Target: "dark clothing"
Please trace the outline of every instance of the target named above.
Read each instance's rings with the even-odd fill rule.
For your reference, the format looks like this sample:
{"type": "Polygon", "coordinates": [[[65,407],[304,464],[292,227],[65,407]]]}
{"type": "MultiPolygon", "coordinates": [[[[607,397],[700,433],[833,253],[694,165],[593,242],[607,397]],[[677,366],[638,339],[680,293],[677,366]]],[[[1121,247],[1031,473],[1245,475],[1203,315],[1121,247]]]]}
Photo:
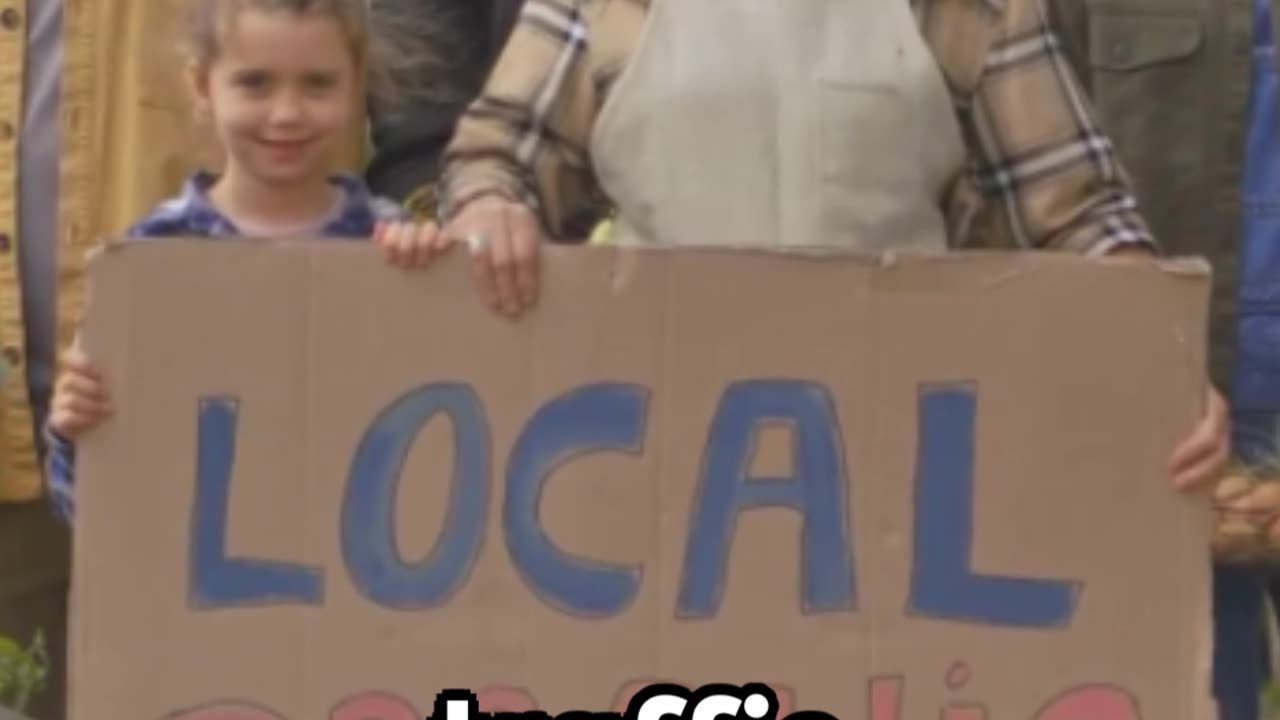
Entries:
{"type": "Polygon", "coordinates": [[[0,502],[0,635],[10,639],[23,649],[29,649],[38,634],[42,635],[48,658],[48,674],[43,688],[33,695],[24,713],[37,720],[62,720],[65,716],[69,582],[67,576],[71,560],[71,537],[68,527],[57,520],[46,499],[35,502],[15,504],[0,502]]]}
{"type": "MultiPolygon", "coordinates": [[[[1114,141],[1122,163],[1132,176],[1141,209],[1157,239],[1170,255],[1204,255],[1212,262],[1215,279],[1211,315],[1210,361],[1213,378],[1226,397],[1231,397],[1237,359],[1237,321],[1248,111],[1254,43],[1253,0],[1054,0],[1046,4],[1069,58],[1097,107],[1104,130],[1114,141]]],[[[1280,26],[1280,12],[1272,12],[1272,22],[1280,26]]]]}
{"type": "MultiPolygon", "coordinates": [[[[1260,453],[1272,454],[1277,393],[1262,391],[1278,382],[1273,329],[1278,316],[1273,303],[1256,303],[1276,286],[1272,266],[1249,267],[1251,245],[1269,252],[1274,248],[1275,203],[1265,196],[1275,190],[1260,182],[1274,157],[1252,145],[1267,138],[1270,109],[1259,92],[1276,72],[1271,30],[1280,24],[1280,0],[1054,0],[1047,4],[1064,47],[1098,110],[1102,127],[1114,139],[1121,161],[1132,176],[1140,206],[1157,239],[1171,255],[1203,255],[1212,262],[1215,278],[1210,317],[1210,364],[1213,378],[1234,406],[1235,455],[1247,462],[1260,453]],[[1267,324],[1266,333],[1255,332],[1259,324],[1267,324]]],[[[1221,720],[1260,720],[1259,697],[1265,670],[1263,611],[1265,575],[1261,568],[1218,566],[1214,574],[1214,688],[1221,720]]]]}
{"type": "Polygon", "coordinates": [[[370,106],[373,154],[367,173],[368,183],[373,193],[404,202],[420,187],[433,183],[439,173],[439,159],[452,134],[457,119],[482,88],[515,23],[523,0],[372,0],[375,23],[381,18],[396,23],[395,34],[401,43],[416,44],[437,59],[422,92],[416,92],[393,108],[375,101],[370,106]]]}

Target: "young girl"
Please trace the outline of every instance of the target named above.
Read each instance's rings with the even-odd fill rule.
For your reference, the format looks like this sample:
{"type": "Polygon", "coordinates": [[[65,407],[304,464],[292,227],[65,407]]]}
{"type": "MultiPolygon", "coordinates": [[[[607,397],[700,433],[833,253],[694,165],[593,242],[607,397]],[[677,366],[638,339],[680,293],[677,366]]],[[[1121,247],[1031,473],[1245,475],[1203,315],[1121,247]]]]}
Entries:
{"type": "MultiPolygon", "coordinates": [[[[410,223],[395,204],[373,197],[358,177],[328,174],[336,150],[362,116],[366,91],[385,76],[375,61],[366,0],[192,0],[188,76],[199,113],[210,123],[226,157],[222,173],[196,172],[179,195],[164,202],[127,232],[133,238],[205,236],[213,239],[243,236],[267,239],[320,236],[375,239],[391,263],[404,267],[423,267],[443,245],[434,225],[410,223]]],[[[73,510],[74,442],[112,414],[110,397],[92,363],[77,346],[65,353],[63,373],[56,384],[48,426],[50,492],[61,513],[69,521],[73,510]]]]}

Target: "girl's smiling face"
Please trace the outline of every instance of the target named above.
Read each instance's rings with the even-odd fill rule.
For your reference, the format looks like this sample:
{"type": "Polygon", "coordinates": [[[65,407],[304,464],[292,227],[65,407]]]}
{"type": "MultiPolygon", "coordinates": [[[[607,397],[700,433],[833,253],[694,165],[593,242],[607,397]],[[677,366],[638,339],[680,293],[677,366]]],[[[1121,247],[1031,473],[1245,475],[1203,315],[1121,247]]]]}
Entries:
{"type": "Polygon", "coordinates": [[[294,185],[325,181],[333,154],[350,125],[357,108],[357,66],[348,37],[337,19],[323,13],[297,13],[286,10],[265,10],[248,6],[237,11],[220,34],[217,58],[192,70],[192,81],[200,111],[209,119],[227,156],[228,172],[263,185],[294,185]]]}

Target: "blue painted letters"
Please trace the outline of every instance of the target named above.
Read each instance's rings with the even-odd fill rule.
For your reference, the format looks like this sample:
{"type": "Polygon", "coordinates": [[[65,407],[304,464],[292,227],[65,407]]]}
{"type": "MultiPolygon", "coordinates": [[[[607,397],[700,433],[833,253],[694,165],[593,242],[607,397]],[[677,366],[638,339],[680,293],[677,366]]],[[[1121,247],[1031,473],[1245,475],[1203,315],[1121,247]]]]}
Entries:
{"type": "MultiPolygon", "coordinates": [[[[830,392],[817,382],[763,379],[733,383],[725,389],[710,426],[695,490],[676,603],[678,617],[713,618],[722,601],[739,514],[755,508],[786,507],[804,519],[797,547],[802,577],[800,603],[803,613],[854,611],[857,591],[849,501],[850,481],[839,421],[830,392]],[[790,477],[750,477],[758,432],[769,425],[782,425],[791,433],[790,477]]],[[[437,383],[406,393],[377,416],[361,439],[349,469],[340,522],[342,552],[352,583],[364,597],[387,608],[417,610],[441,607],[461,589],[478,557],[489,524],[492,442],[481,398],[467,384],[437,383]],[[450,497],[443,528],[430,551],[420,562],[406,562],[397,545],[395,527],[397,489],[407,455],[423,428],[435,417],[448,417],[453,427],[452,469],[450,497]]],[[[976,392],[968,385],[926,387],[920,394],[913,555],[907,606],[910,613],[946,620],[1021,628],[1051,628],[1069,624],[1081,586],[1077,582],[977,574],[972,570],[976,392]]],[[[645,448],[650,395],[646,387],[621,383],[599,383],[576,388],[544,404],[527,423],[511,448],[504,479],[502,530],[509,556],[531,591],[558,610],[588,617],[612,617],[626,610],[640,591],[644,567],[612,565],[567,553],[554,544],[539,515],[542,495],[556,470],[584,455],[608,451],[638,456],[645,448]]],[[[325,578],[321,568],[227,555],[227,520],[237,427],[237,402],[228,398],[205,398],[199,407],[195,505],[191,533],[189,593],[196,608],[273,603],[320,604],[325,578]]]]}
{"type": "Polygon", "coordinates": [[[491,454],[489,430],[480,399],[469,385],[440,383],[425,386],[398,399],[375,419],[358,447],[350,469],[342,515],[342,546],[347,568],[358,590],[377,604],[398,609],[418,609],[442,606],[461,587],[480,549],[487,522],[491,454]],[[394,524],[396,491],[406,456],[423,427],[439,413],[452,419],[454,440],[452,488],[442,532],[425,560],[415,564],[405,563],[398,549],[394,524]]]}
{"type": "Polygon", "coordinates": [[[321,604],[323,590],[323,573],[321,569],[268,560],[228,557],[226,540],[232,471],[235,459],[238,418],[238,404],[233,398],[203,398],[199,405],[197,424],[196,486],[191,528],[189,591],[193,608],[205,609],[240,605],[278,603],[321,604]]]}
{"type": "Polygon", "coordinates": [[[847,505],[848,481],[835,409],[828,390],[820,384],[785,380],[734,383],[725,390],[711,427],[689,533],[678,603],[678,614],[689,617],[712,617],[717,611],[726,579],[727,565],[738,513],[751,508],[782,506],[795,509],[805,516],[800,550],[803,581],[803,605],[807,612],[851,611],[855,602],[854,566],[847,505]],[[766,423],[787,423],[792,433],[792,460],[795,474],[789,478],[748,478],[757,431],[766,423]]]}
{"type": "Polygon", "coordinates": [[[515,565],[535,593],[565,611],[588,616],[610,616],[619,613],[631,602],[639,588],[642,571],[641,567],[615,567],[596,562],[576,559],[556,548],[540,523],[538,512],[543,491],[553,471],[579,456],[594,452],[613,451],[636,455],[642,452],[646,428],[648,391],[639,385],[601,384],[578,388],[546,404],[531,419],[516,442],[509,459],[503,521],[508,547],[515,565]]]}
{"type": "Polygon", "coordinates": [[[972,572],[974,465],[976,394],[968,385],[944,385],[924,389],[920,399],[919,441],[915,498],[914,553],[909,605],[912,612],[947,620],[1031,628],[1043,628],[1066,625],[1074,612],[1078,584],[1061,581],[980,575],[972,572]]]}

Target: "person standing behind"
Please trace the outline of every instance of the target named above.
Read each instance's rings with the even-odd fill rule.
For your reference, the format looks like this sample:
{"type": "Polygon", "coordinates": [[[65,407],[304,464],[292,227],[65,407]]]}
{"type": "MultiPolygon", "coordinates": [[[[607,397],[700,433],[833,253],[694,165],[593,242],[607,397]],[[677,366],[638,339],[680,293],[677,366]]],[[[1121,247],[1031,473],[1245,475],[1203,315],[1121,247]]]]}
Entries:
{"type": "MultiPolygon", "coordinates": [[[[1280,21],[1280,0],[1054,0],[1049,4],[1052,25],[1132,180],[1139,203],[1158,240],[1172,254],[1208,256],[1217,278],[1212,301],[1210,358],[1213,378],[1232,404],[1234,455],[1246,466],[1277,454],[1277,424],[1280,419],[1280,124],[1275,31],[1280,21]]],[[[1264,579],[1262,569],[1219,561],[1214,572],[1215,635],[1214,686],[1222,720],[1258,720],[1265,672],[1264,579]]],[[[1243,495],[1239,504],[1273,518],[1280,509],[1280,496],[1264,487],[1243,495]]]]}
{"type": "MultiPolygon", "coordinates": [[[[375,100],[370,103],[371,136],[373,153],[365,177],[373,193],[407,203],[411,208],[429,214],[435,209],[430,195],[440,168],[440,158],[451,137],[458,118],[478,94],[517,21],[523,0],[371,0],[371,10],[376,32],[404,47],[406,57],[430,55],[439,63],[427,70],[433,77],[401,85],[425,88],[398,103],[395,109],[375,100]]],[[[422,72],[421,68],[404,68],[405,72],[422,72]]]]}
{"type": "Polygon", "coordinates": [[[181,101],[147,79],[154,29],[168,21],[167,3],[120,0],[0,0],[0,66],[12,71],[0,74],[0,354],[5,372],[0,389],[0,633],[25,646],[43,636],[49,664],[46,685],[23,711],[37,720],[61,720],[65,712],[66,629],[70,566],[70,535],[51,513],[40,469],[45,448],[38,430],[47,415],[58,346],[71,338],[83,303],[84,255],[101,236],[123,227],[128,218],[150,203],[168,168],[180,164],[191,143],[166,131],[181,101]]]}
{"type": "MultiPolygon", "coordinates": [[[[478,291],[491,309],[514,318],[538,304],[541,245],[575,238],[565,219],[592,194],[605,196],[615,206],[614,233],[628,243],[760,245],[824,245],[863,252],[939,252],[969,244],[971,191],[976,187],[1025,247],[1102,256],[1148,256],[1156,247],[1106,137],[1099,130],[1049,27],[1043,0],[902,3],[860,0],[819,3],[772,3],[582,0],[530,0],[480,99],[469,108],[449,145],[440,201],[441,238],[469,246],[478,291]],[[810,130],[823,126],[823,163],[813,161],[810,130]],[[758,123],[761,114],[787,118],[782,126],[758,123]],[[885,88],[905,102],[884,103],[885,88]]],[[[1173,486],[1188,492],[1213,485],[1221,478],[1229,448],[1225,401],[1209,387],[1203,417],[1170,455],[1168,469],[1173,486]]]]}
{"type": "Polygon", "coordinates": [[[59,0],[0,3],[0,64],[22,71],[0,75],[0,177],[0,332],[3,393],[0,406],[0,634],[27,648],[41,639],[51,662],[45,687],[26,708],[15,708],[42,720],[62,718],[70,547],[69,534],[54,521],[42,492],[37,429],[47,412],[56,344],[59,228],[57,199],[59,183],[58,136],[63,40],[63,7],[59,0]]]}

